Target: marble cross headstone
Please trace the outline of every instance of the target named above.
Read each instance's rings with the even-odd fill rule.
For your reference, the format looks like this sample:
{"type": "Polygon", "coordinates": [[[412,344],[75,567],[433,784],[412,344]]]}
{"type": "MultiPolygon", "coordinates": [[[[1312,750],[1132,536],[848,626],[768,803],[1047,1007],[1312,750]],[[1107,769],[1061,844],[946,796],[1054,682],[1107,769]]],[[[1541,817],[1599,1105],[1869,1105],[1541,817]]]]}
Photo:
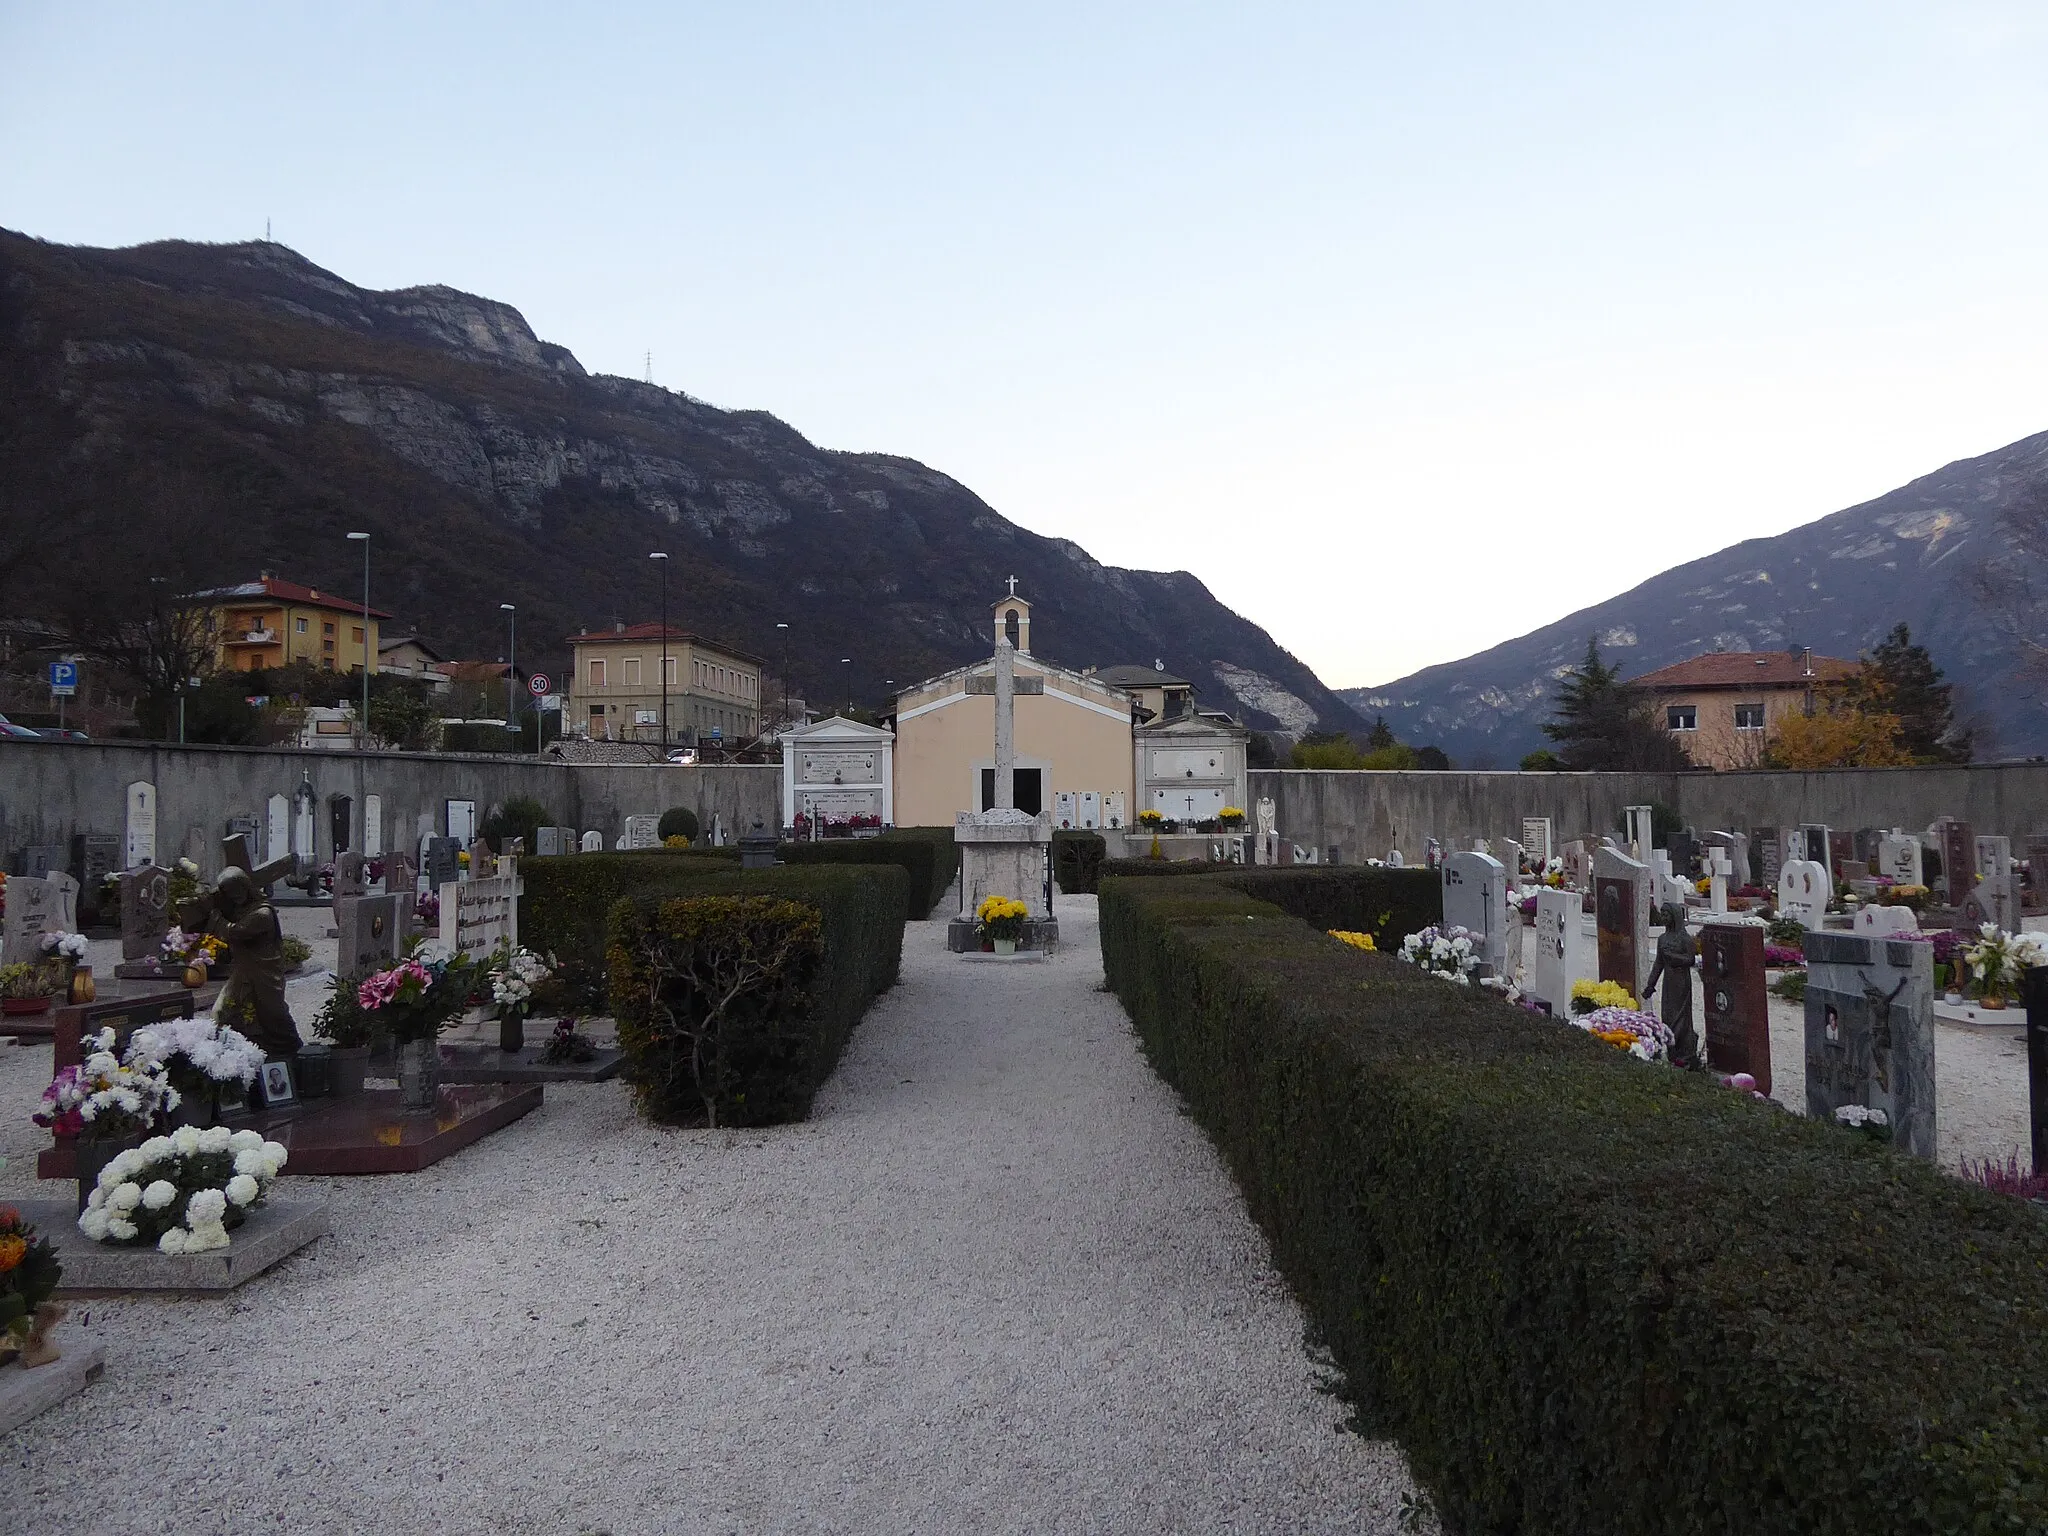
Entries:
{"type": "Polygon", "coordinates": [[[157,792],[154,784],[147,781],[136,781],[129,784],[125,798],[126,809],[124,867],[131,869],[154,864],[157,856],[157,792]]]}
{"type": "Polygon", "coordinates": [[[1803,946],[1809,969],[1804,1008],[1807,1115],[1830,1120],[1838,1107],[1855,1104],[1886,1111],[1895,1147],[1930,1160],[1936,1153],[1936,1074],[1931,944],[1909,940],[1817,931],[1809,933],[1803,946]]]}
{"type": "Polygon", "coordinates": [[[1476,852],[1453,852],[1446,857],[1441,868],[1443,920],[1446,927],[1461,926],[1480,936],[1480,957],[1491,975],[1505,975],[1507,943],[1505,923],[1507,908],[1506,872],[1502,864],[1490,855],[1476,852]]]}

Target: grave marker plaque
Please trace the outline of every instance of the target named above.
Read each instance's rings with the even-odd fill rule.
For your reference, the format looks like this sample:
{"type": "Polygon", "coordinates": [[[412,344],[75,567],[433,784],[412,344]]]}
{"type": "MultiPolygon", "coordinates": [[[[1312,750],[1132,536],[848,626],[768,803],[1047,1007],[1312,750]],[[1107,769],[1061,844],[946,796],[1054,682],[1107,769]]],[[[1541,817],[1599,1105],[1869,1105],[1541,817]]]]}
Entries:
{"type": "Polygon", "coordinates": [[[1755,1079],[1758,1089],[1767,1095],[1772,1091],[1771,1046],[1764,949],[1765,929],[1758,923],[1709,921],[1700,931],[1701,970],[1704,986],[1706,1054],[1709,1066],[1725,1075],[1745,1071],[1755,1079]]]}
{"type": "Polygon", "coordinates": [[[1839,1106],[1857,1104],[1886,1111],[1894,1145],[1914,1155],[1932,1159],[1936,1151],[1935,1051],[1931,944],[1815,931],[1805,941],[1808,975],[1805,1008],[1806,1097],[1809,1116],[1830,1120],[1839,1106]]]}
{"type": "Polygon", "coordinates": [[[1922,851],[1919,838],[1895,829],[1880,835],[1877,841],[1877,873],[1899,884],[1924,886],[1922,851]]]}
{"type": "Polygon", "coordinates": [[[651,814],[630,815],[625,818],[625,848],[629,850],[651,849],[660,846],[658,831],[659,817],[651,814]]]}
{"type": "Polygon", "coordinates": [[[147,781],[134,781],[127,787],[124,857],[124,867],[130,869],[154,864],[156,859],[157,817],[157,794],[155,786],[147,781]]]}
{"type": "Polygon", "coordinates": [[[1778,886],[1784,860],[1783,846],[1778,830],[1774,828],[1756,828],[1751,835],[1751,847],[1756,881],[1769,890],[1775,891],[1778,886]]]}
{"type": "Polygon", "coordinates": [[[506,860],[505,872],[444,885],[441,894],[440,939],[459,954],[474,959],[485,959],[500,950],[518,945],[518,899],[521,889],[514,861],[506,860]]]}
{"type": "Polygon", "coordinates": [[[1522,820],[1521,843],[1528,853],[1533,867],[1540,870],[1553,855],[1552,834],[1553,821],[1546,817],[1529,817],[1522,820]]]}

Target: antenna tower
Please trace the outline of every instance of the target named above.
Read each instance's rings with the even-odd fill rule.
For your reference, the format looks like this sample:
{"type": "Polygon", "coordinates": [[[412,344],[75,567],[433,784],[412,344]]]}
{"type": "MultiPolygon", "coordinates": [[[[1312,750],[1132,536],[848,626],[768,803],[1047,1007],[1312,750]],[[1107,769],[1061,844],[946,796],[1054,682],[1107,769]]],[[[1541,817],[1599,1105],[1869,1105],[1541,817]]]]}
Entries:
{"type": "Polygon", "coordinates": [[[651,385],[653,381],[652,377],[651,356],[651,351],[646,353],[645,364],[645,382],[651,385]]]}

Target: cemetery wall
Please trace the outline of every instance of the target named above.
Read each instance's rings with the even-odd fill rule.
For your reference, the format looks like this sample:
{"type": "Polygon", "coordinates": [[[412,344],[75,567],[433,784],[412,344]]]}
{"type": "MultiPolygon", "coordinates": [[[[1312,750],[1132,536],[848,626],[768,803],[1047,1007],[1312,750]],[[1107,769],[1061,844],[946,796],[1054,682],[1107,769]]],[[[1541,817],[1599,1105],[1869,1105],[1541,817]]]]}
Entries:
{"type": "Polygon", "coordinates": [[[1468,847],[1472,838],[1517,836],[1524,817],[1550,817],[1558,839],[1619,830],[1623,806],[1661,799],[1697,829],[1815,823],[1844,828],[1897,826],[1920,832],[1942,815],[1958,816],[1980,831],[2020,838],[2048,827],[2048,763],[2027,762],[1962,767],[1658,774],[1260,770],[1250,774],[1252,799],[1274,799],[1277,829],[1300,844],[1339,848],[1343,860],[1381,856],[1397,846],[1409,860],[1418,859],[1428,835],[1468,847]]]}
{"type": "Polygon", "coordinates": [[[269,797],[291,795],[306,782],[319,802],[315,822],[318,859],[332,858],[330,797],[351,797],[353,847],[361,848],[366,797],[378,796],[384,849],[410,845],[419,835],[422,815],[442,834],[446,800],[472,800],[479,823],[494,805],[519,796],[538,801],[560,824],[603,833],[608,848],[624,830],[624,817],[682,805],[694,808],[707,832],[716,814],[734,837],[758,816],[772,826],[777,820],[780,770],[776,766],[572,765],[539,759],[436,754],[362,753],[125,743],[12,742],[0,746],[0,859],[13,869],[27,847],[70,847],[74,834],[123,834],[127,785],[142,780],[155,784],[158,860],[192,855],[209,876],[217,871],[228,818],[246,815],[261,824],[269,797]]]}

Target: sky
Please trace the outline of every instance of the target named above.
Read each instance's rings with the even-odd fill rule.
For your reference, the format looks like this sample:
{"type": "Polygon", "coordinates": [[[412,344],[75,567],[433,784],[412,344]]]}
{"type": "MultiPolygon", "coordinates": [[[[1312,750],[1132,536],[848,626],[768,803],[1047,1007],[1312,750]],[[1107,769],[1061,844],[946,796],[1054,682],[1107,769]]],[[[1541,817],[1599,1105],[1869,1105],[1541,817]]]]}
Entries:
{"type": "Polygon", "coordinates": [[[108,4],[0,2],[0,225],[69,244],[274,237],[366,288],[442,283],[509,302],[591,370],[643,376],[722,406],[767,409],[826,448],[896,452],[945,470],[1014,521],[1119,565],[1190,571],[1336,686],[1376,685],[1506,640],[1741,539],[1777,533],[2048,426],[2047,6],[2014,3],[1412,4],[1168,6],[108,4]]]}

